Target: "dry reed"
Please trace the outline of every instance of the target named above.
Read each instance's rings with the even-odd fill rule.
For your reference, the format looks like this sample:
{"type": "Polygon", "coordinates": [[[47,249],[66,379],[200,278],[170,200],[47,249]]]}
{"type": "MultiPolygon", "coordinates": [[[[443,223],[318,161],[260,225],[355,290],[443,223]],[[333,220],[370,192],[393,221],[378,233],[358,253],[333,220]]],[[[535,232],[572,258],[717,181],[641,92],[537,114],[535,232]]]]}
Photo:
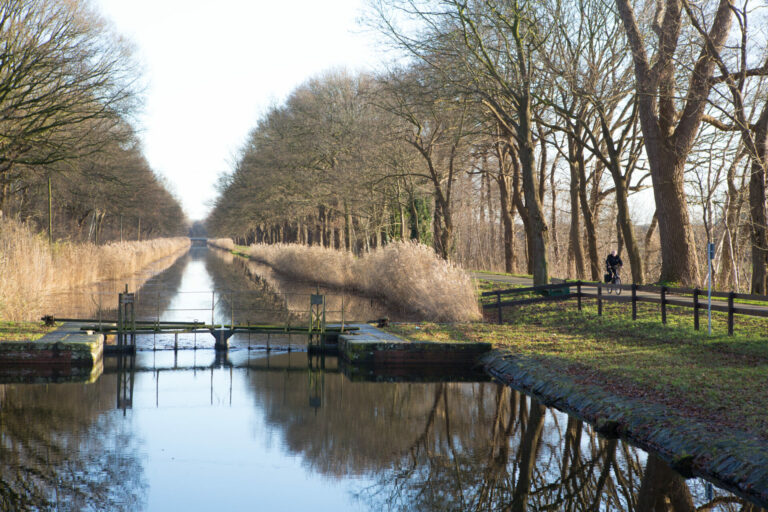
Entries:
{"type": "Polygon", "coordinates": [[[229,238],[219,238],[217,239],[208,239],[207,244],[214,247],[230,251],[234,249],[235,247],[233,240],[229,238]]]}
{"type": "Polygon", "coordinates": [[[252,245],[249,249],[249,255],[253,259],[269,265],[279,272],[299,279],[337,287],[353,288],[370,295],[380,296],[390,303],[400,305],[420,314],[427,320],[446,322],[468,321],[480,318],[474,286],[468,274],[461,268],[437,257],[432,249],[424,245],[408,242],[391,243],[357,259],[347,252],[316,246],[306,246],[294,244],[252,245]]]}
{"type": "Polygon", "coordinates": [[[0,223],[0,318],[7,320],[33,319],[38,315],[44,296],[49,293],[99,281],[112,280],[131,275],[152,263],[189,247],[190,242],[188,238],[157,239],[140,242],[123,242],[104,245],[59,243],[52,246],[42,237],[34,233],[24,225],[13,220],[3,219],[0,223]]]}

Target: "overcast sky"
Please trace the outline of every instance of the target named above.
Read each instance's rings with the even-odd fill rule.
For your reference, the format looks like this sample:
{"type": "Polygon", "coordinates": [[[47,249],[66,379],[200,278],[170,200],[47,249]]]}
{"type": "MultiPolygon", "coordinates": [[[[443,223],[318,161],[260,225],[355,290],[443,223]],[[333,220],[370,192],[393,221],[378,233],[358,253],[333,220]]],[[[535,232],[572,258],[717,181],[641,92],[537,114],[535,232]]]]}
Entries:
{"type": "Polygon", "coordinates": [[[270,105],[282,101],[293,88],[326,69],[344,67],[351,71],[374,69],[383,59],[383,52],[377,48],[372,36],[357,25],[356,21],[362,14],[363,0],[296,0],[289,2],[254,0],[96,0],[96,4],[121,34],[134,43],[147,80],[146,107],[139,126],[146,156],[154,170],[168,178],[190,219],[203,219],[207,213],[217,175],[230,168],[238,149],[259,117],[270,105]]]}

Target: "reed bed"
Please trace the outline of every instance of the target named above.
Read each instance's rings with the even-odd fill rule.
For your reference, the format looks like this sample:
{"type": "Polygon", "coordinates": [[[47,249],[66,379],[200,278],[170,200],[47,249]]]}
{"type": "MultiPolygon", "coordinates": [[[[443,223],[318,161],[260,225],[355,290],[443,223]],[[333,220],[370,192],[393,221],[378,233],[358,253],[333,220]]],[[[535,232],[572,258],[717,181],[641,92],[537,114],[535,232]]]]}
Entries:
{"type": "Polygon", "coordinates": [[[381,297],[389,303],[401,305],[431,321],[452,322],[477,320],[481,316],[477,302],[474,285],[469,276],[463,269],[438,257],[431,248],[424,245],[408,242],[396,242],[358,258],[347,252],[316,246],[306,246],[295,244],[254,244],[248,250],[250,258],[268,265],[281,273],[298,279],[336,287],[356,289],[366,294],[381,297]]]}
{"type": "Polygon", "coordinates": [[[190,246],[189,238],[158,239],[139,242],[123,242],[104,245],[59,243],[52,246],[42,237],[34,233],[21,223],[4,218],[0,223],[0,318],[7,320],[22,320],[33,319],[38,316],[45,295],[91,283],[116,279],[134,274],[157,260],[173,255],[190,246]]]}
{"type": "Polygon", "coordinates": [[[232,239],[228,238],[220,238],[216,239],[208,239],[207,242],[208,245],[218,248],[231,251],[235,249],[235,245],[232,239]]]}

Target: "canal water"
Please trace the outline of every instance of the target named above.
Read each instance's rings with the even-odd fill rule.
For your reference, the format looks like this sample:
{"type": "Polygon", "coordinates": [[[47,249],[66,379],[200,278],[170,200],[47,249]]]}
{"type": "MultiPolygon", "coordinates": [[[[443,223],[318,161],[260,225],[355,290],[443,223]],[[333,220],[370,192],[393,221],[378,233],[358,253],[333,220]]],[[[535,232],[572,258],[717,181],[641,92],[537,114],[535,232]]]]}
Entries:
{"type": "MultiPolygon", "coordinates": [[[[715,511],[760,510],[700,479],[684,480],[659,459],[623,442],[599,438],[588,425],[495,382],[453,382],[448,378],[399,375],[397,382],[380,375],[353,376],[334,358],[309,357],[300,339],[277,340],[268,352],[264,340],[237,339],[228,353],[216,353],[203,337],[183,340],[179,350],[172,350],[172,341],[143,337],[136,357],[106,359],[103,373],[86,382],[66,382],[67,377],[36,383],[33,375],[0,384],[0,510],[148,510],[383,511],[549,510],[556,511],[632,510],[715,511]]],[[[196,315],[212,302],[195,299],[192,292],[257,290],[248,300],[284,319],[299,321],[303,302],[298,296],[317,290],[310,284],[285,283],[270,275],[256,280],[255,271],[204,248],[196,248],[165,271],[147,280],[139,294],[159,298],[160,315],[196,315]]],[[[345,294],[345,313],[356,320],[401,314],[370,299],[345,294]]],[[[213,315],[218,321],[232,315],[230,303],[213,298],[213,315]]],[[[141,315],[157,314],[157,304],[145,301],[141,315]]]]}

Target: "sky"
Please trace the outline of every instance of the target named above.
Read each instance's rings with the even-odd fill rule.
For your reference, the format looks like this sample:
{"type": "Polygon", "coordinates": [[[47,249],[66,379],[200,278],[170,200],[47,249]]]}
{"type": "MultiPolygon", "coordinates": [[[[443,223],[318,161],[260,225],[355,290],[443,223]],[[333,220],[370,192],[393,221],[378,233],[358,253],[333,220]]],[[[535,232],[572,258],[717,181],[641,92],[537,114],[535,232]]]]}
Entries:
{"type": "Polygon", "coordinates": [[[357,19],[363,14],[364,0],[294,0],[290,2],[255,0],[96,0],[95,5],[118,32],[134,44],[146,83],[144,110],[137,120],[145,155],[154,171],[167,179],[191,220],[204,219],[216,194],[214,186],[218,175],[231,169],[241,146],[261,115],[271,106],[282,102],[295,87],[326,70],[344,68],[353,71],[374,69],[384,60],[384,50],[377,47],[375,36],[358,24],[357,19]]]}

